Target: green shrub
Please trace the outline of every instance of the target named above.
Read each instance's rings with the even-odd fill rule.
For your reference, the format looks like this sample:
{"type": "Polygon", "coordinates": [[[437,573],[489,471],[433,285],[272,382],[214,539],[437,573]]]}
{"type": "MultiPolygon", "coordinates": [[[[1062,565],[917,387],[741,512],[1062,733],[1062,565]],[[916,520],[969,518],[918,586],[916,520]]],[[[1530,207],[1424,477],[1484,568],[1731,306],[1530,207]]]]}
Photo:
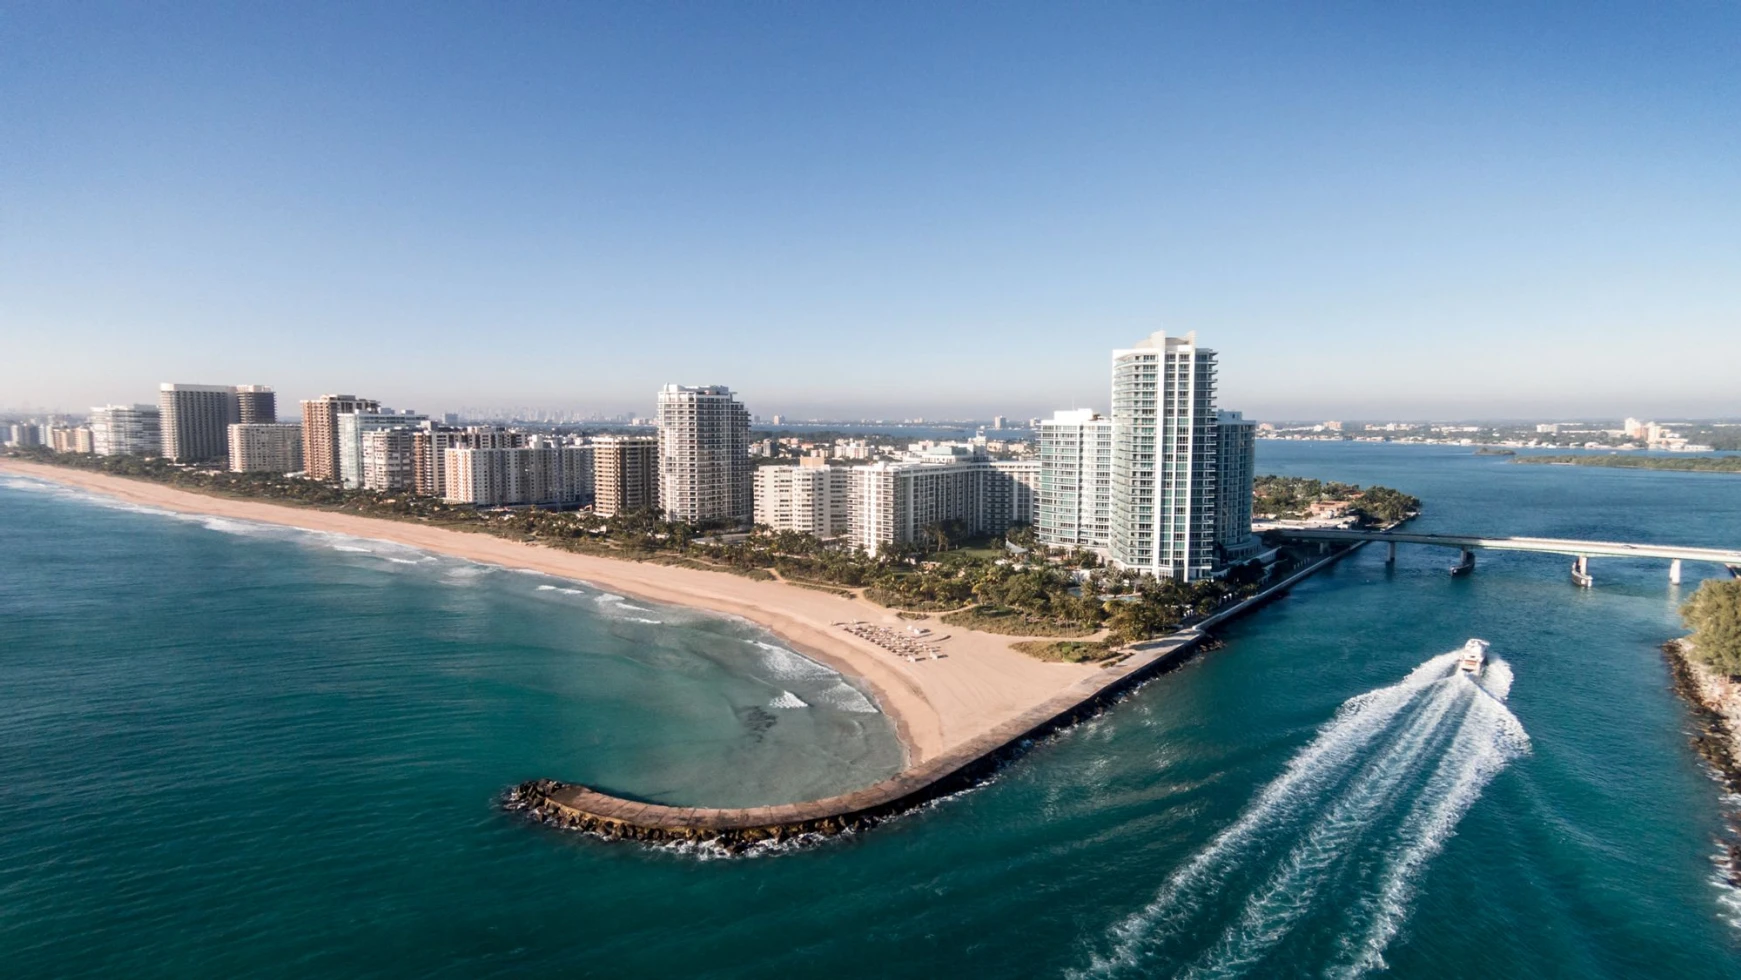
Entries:
{"type": "Polygon", "coordinates": [[[1693,632],[1691,639],[1694,657],[1713,669],[1729,675],[1741,674],[1741,579],[1707,580],[1681,609],[1684,622],[1693,632]]]}

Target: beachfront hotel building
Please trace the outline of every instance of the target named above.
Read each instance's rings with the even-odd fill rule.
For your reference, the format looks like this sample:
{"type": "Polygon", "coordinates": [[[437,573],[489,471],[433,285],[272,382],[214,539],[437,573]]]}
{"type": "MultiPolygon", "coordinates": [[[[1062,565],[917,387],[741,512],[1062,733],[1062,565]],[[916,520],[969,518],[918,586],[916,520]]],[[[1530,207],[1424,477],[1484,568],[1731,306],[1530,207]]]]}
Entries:
{"type": "Polygon", "coordinates": [[[885,461],[851,468],[849,543],[873,556],[890,545],[918,542],[929,526],[957,520],[968,530],[977,526],[982,510],[985,467],[951,462],[926,463],[885,461]]]}
{"type": "Polygon", "coordinates": [[[1241,412],[1221,411],[1217,413],[1216,494],[1215,523],[1219,565],[1245,560],[1258,553],[1258,542],[1252,533],[1252,511],[1255,476],[1255,453],[1256,423],[1243,417],[1241,412]]]}
{"type": "Polygon", "coordinates": [[[1113,351],[1112,398],[1113,437],[1109,558],[1115,565],[1165,578],[1189,581],[1207,577],[1216,569],[1216,354],[1197,345],[1194,332],[1178,338],[1158,332],[1129,348],[1113,351]]]}
{"type": "Polygon", "coordinates": [[[802,460],[796,465],[769,465],[758,467],[754,474],[754,522],[776,531],[795,531],[826,539],[846,533],[850,523],[850,496],[851,472],[847,467],[826,465],[825,459],[810,457],[802,460]]]}
{"type": "Polygon", "coordinates": [[[234,423],[227,429],[229,469],[233,472],[262,472],[285,474],[302,470],[302,426],[295,424],[261,423],[234,423]]]}
{"type": "Polygon", "coordinates": [[[236,389],[232,386],[165,383],[160,386],[159,400],[160,418],[160,453],[167,460],[179,463],[192,463],[227,460],[228,452],[228,426],[238,420],[236,389]]]}
{"type": "Polygon", "coordinates": [[[90,422],[94,454],[105,456],[136,455],[155,455],[161,452],[161,408],[148,405],[109,405],[90,409],[90,422]]]}
{"type": "Polygon", "coordinates": [[[269,386],[259,385],[240,385],[235,387],[237,406],[237,422],[243,424],[274,424],[278,422],[274,389],[269,386]]]}
{"type": "Polygon", "coordinates": [[[338,478],[346,488],[355,489],[363,486],[363,436],[370,431],[399,427],[413,427],[428,421],[428,417],[410,412],[361,411],[341,414],[337,418],[338,441],[338,478]]]}
{"type": "Polygon", "coordinates": [[[594,512],[602,516],[611,516],[624,512],[659,507],[659,463],[658,440],[656,436],[616,435],[593,436],[591,443],[594,449],[595,483],[594,512]]]}
{"type": "Polygon", "coordinates": [[[932,526],[955,522],[959,532],[972,536],[1000,533],[1017,524],[1032,524],[1038,517],[1038,493],[1042,472],[1039,460],[989,460],[980,447],[951,444],[932,445],[899,461],[885,461],[849,468],[847,541],[873,555],[888,545],[924,541],[932,526]]]}
{"type": "Polygon", "coordinates": [[[339,437],[338,420],[340,415],[361,412],[379,412],[379,401],[346,394],[329,394],[301,402],[303,425],[303,446],[306,474],[311,479],[327,481],[339,480],[339,437]]]}
{"type": "Polygon", "coordinates": [[[657,412],[659,467],[659,501],[668,519],[695,524],[716,521],[747,525],[753,518],[753,467],[749,452],[749,415],[727,386],[687,386],[668,384],[658,393],[657,412]]]}
{"type": "Polygon", "coordinates": [[[444,455],[446,493],[444,501],[481,506],[537,505],[550,506],[580,506],[593,496],[594,448],[590,445],[545,445],[506,448],[449,448],[444,455]]]}
{"type": "Polygon", "coordinates": [[[1039,461],[1041,470],[1037,527],[1040,541],[1050,547],[1104,553],[1109,543],[1111,511],[1112,421],[1089,408],[1056,412],[1051,419],[1041,421],[1038,430],[1039,461]]]}

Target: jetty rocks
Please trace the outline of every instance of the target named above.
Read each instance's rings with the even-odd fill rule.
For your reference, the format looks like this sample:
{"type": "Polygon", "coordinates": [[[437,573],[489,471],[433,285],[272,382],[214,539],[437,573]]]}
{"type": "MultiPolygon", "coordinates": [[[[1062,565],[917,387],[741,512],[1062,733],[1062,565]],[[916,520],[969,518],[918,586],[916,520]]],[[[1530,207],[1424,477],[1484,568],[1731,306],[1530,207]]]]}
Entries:
{"type": "Polygon", "coordinates": [[[659,844],[687,842],[708,844],[730,853],[740,853],[759,844],[775,844],[818,839],[866,828],[915,804],[880,807],[867,798],[858,805],[846,802],[852,797],[871,795],[869,791],[807,803],[740,809],[721,809],[670,807],[633,801],[594,791],[588,787],[545,779],[525,782],[508,791],[503,808],[522,813],[529,819],[555,828],[593,834],[607,839],[659,844]]]}

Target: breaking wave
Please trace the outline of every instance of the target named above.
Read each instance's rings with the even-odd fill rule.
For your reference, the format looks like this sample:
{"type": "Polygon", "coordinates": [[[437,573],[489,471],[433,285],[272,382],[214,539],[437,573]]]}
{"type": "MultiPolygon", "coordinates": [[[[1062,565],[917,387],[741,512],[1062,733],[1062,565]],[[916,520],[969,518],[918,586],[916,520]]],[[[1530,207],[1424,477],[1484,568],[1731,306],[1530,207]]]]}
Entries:
{"type": "Polygon", "coordinates": [[[1106,945],[1076,977],[1146,975],[1157,971],[1187,977],[1222,977],[1262,973],[1266,959],[1310,916],[1340,916],[1325,975],[1353,977],[1385,966],[1381,954],[1407,919],[1422,868],[1436,855],[1489,781],[1511,761],[1529,750],[1529,737],[1504,703],[1513,679],[1508,664],[1492,659],[1479,682],[1457,670],[1455,652],[1430,658],[1399,683],[1351,698],[1238,818],[1173,873],[1149,904],[1111,928],[1106,945]]]}
{"type": "Polygon", "coordinates": [[[807,708],[809,704],[790,691],[782,691],[781,695],[770,702],[768,706],[773,708],[794,709],[807,708]]]}
{"type": "Polygon", "coordinates": [[[776,679],[797,682],[801,687],[807,682],[814,684],[833,682],[810,694],[811,703],[846,712],[872,714],[881,712],[874,702],[861,691],[844,681],[838,672],[786,648],[760,640],[747,641],[760,650],[761,667],[776,679]]]}

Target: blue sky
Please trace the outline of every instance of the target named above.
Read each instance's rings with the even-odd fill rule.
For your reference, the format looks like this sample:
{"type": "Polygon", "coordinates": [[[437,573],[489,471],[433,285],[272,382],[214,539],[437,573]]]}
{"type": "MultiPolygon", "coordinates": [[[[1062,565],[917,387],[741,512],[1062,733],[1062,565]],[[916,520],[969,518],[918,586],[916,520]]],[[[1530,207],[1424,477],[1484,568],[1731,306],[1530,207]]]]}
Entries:
{"type": "Polygon", "coordinates": [[[284,400],[346,390],[429,411],[497,404],[647,411],[659,383],[730,383],[760,414],[1026,416],[1073,404],[1105,407],[1109,351],[1157,330],[1192,331],[1222,354],[1222,403],[1262,417],[1741,414],[1741,4],[1713,2],[1619,4],[793,4],[12,4],[0,10],[0,407],[85,405],[150,398],[158,381],[275,384],[284,400]]]}

